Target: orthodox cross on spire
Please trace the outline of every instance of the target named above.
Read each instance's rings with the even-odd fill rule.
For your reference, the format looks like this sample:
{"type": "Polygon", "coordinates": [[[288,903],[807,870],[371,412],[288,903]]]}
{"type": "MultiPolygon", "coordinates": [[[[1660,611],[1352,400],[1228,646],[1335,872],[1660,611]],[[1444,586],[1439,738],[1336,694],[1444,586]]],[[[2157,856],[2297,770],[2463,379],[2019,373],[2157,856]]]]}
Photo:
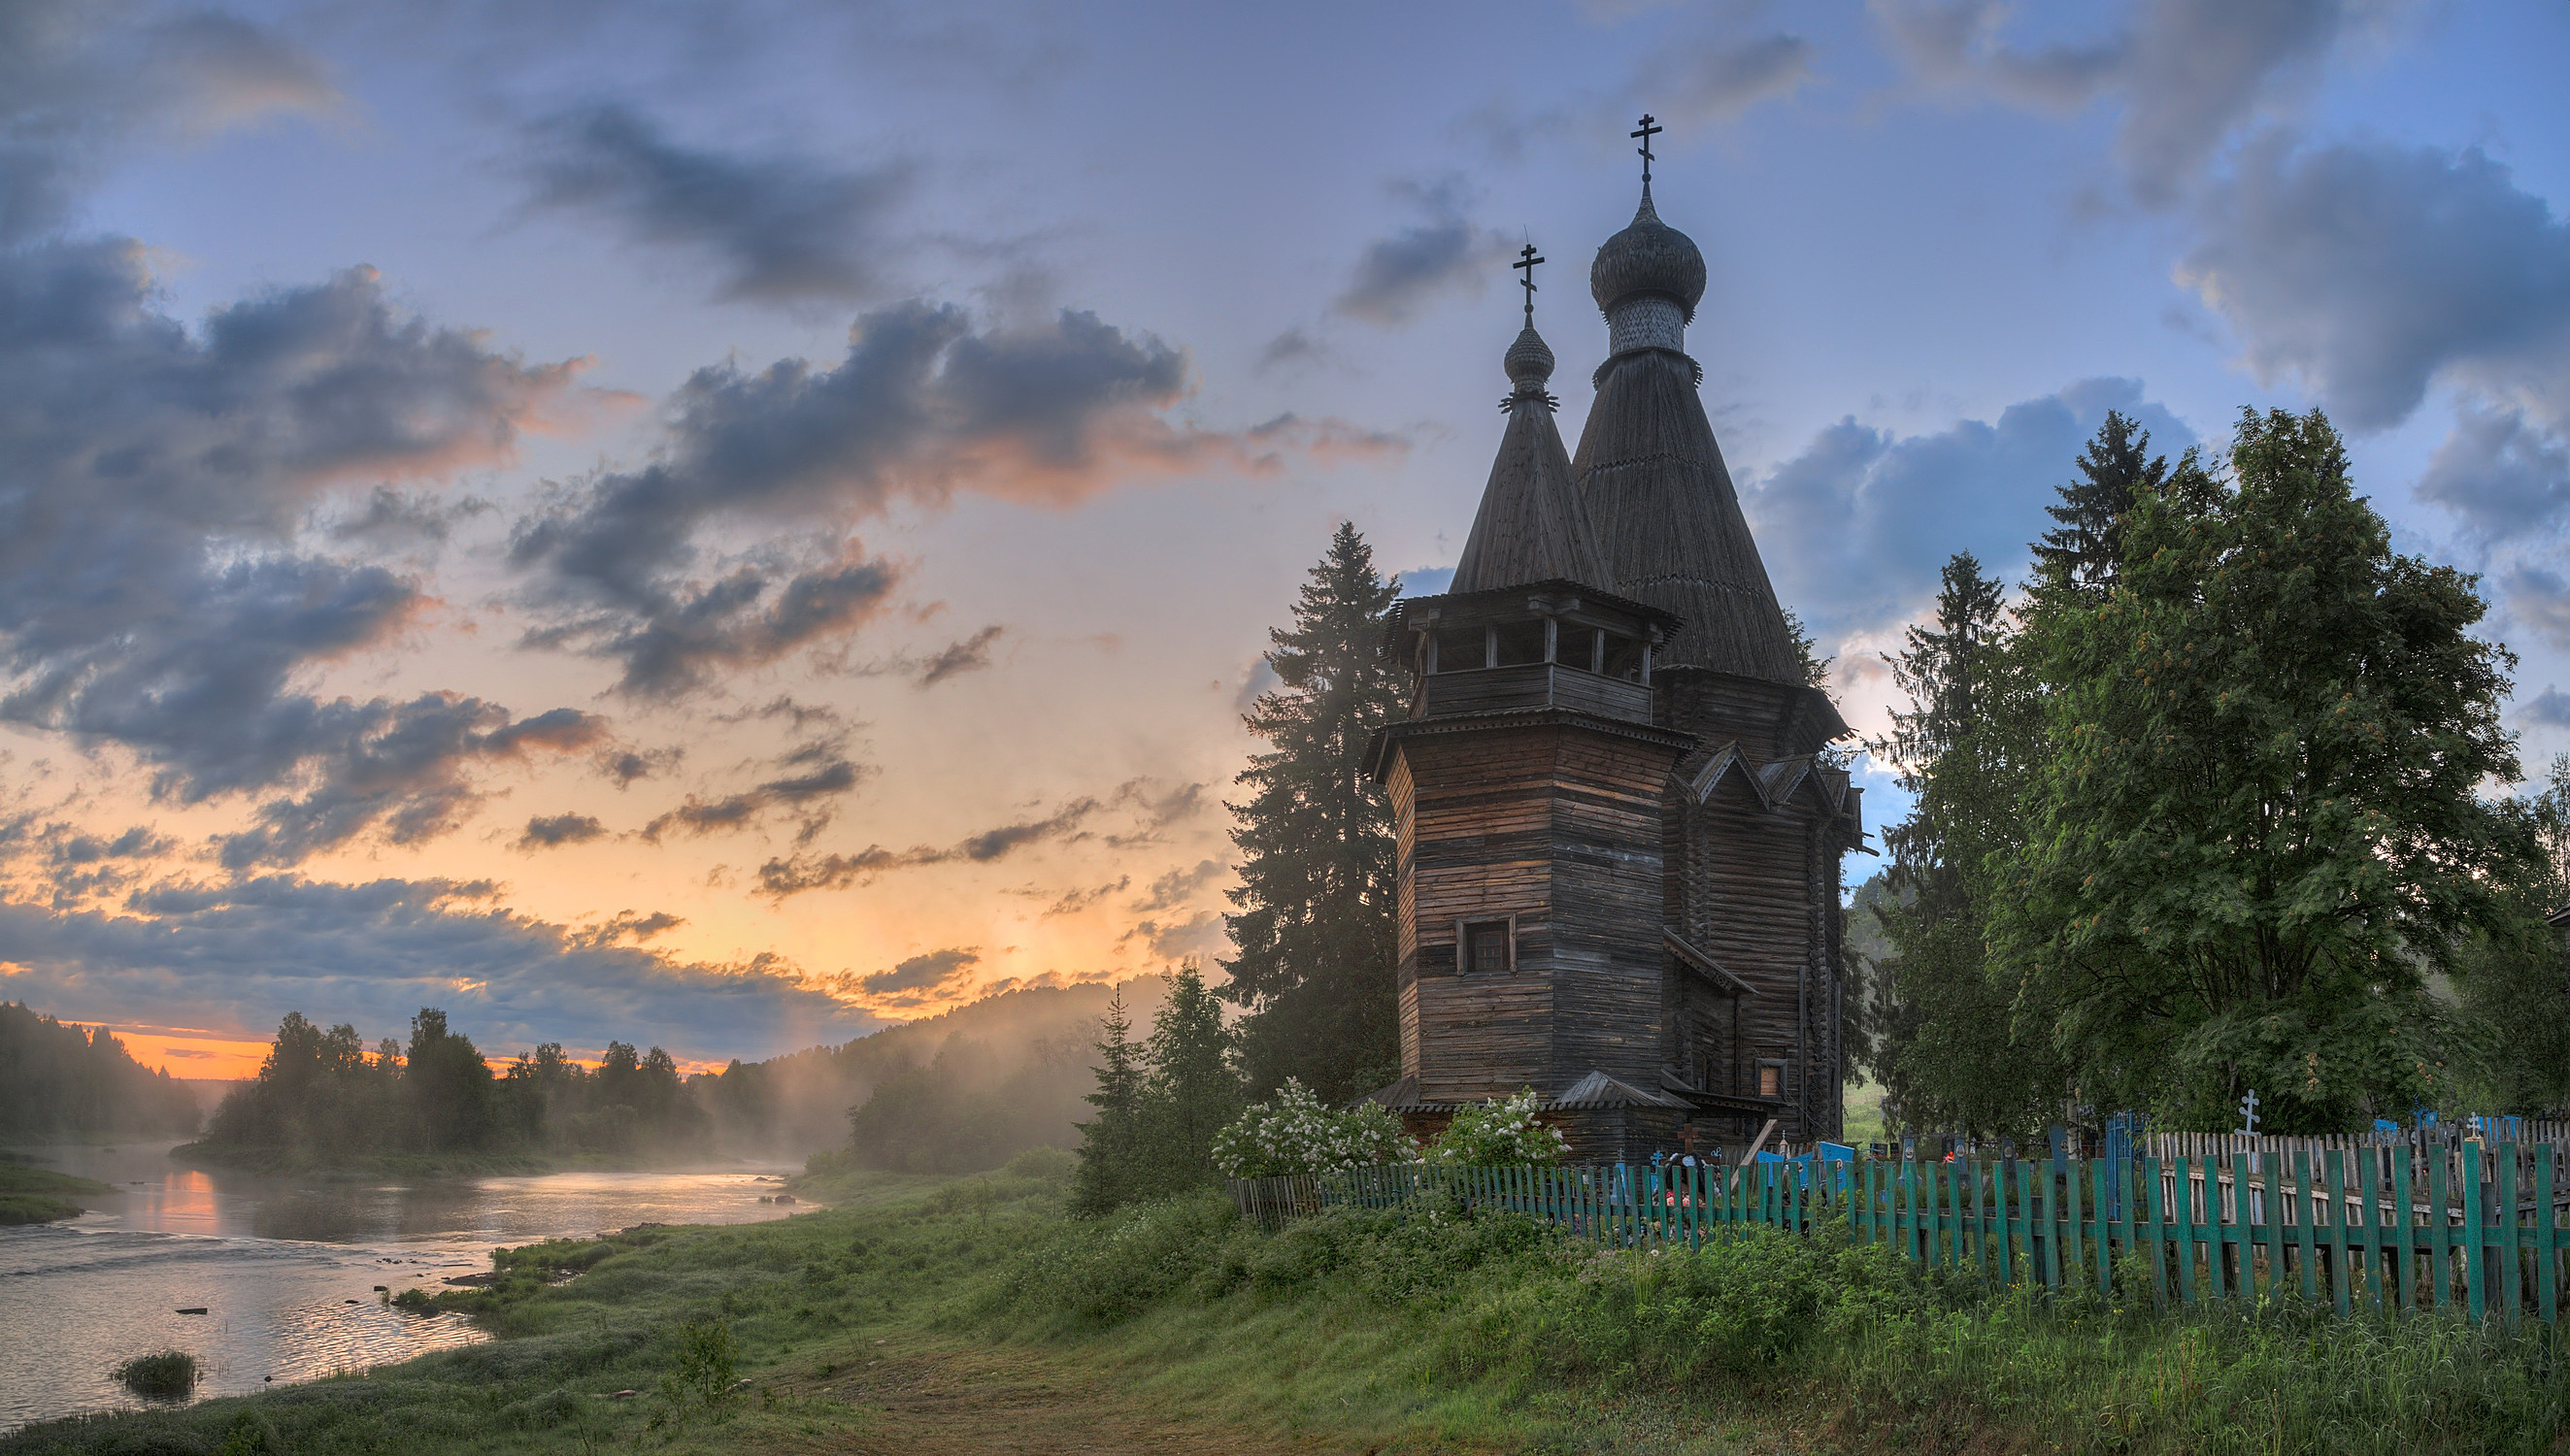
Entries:
{"type": "Polygon", "coordinates": [[[1524,289],[1524,308],[1527,326],[1531,328],[1531,319],[1533,299],[1537,286],[1533,279],[1533,267],[1547,260],[1537,254],[1536,250],[1529,241],[1522,249],[1518,259],[1511,266],[1523,273],[1520,286],[1524,289]]]}
{"type": "Polygon", "coordinates": [[[1628,134],[1632,138],[1641,140],[1642,146],[1637,150],[1643,161],[1643,181],[1646,186],[1651,179],[1650,167],[1654,157],[1650,144],[1650,138],[1667,130],[1655,124],[1653,116],[1646,114],[1640,119],[1640,129],[1628,134]]]}

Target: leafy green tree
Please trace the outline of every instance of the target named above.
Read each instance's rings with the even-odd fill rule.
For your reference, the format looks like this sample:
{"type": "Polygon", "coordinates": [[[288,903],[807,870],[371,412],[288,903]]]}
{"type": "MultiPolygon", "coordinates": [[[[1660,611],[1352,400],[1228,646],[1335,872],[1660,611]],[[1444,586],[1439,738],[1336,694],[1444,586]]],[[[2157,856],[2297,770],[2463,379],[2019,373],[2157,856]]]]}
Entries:
{"type": "Polygon", "coordinates": [[[2511,741],[2498,722],[2509,657],[2469,633],[2484,611],[2467,575],[2391,551],[2384,522],[2355,495],[2340,439],[2321,415],[2243,413],[2231,455],[2233,488],[2170,485],[2140,501],[2127,519],[2114,587],[2084,608],[2047,612],[2027,625],[2044,684],[2045,755],[2025,796],[2026,845],[2006,858],[1989,918],[1997,974],[2018,990],[2017,1017],[2051,1036],[2095,1106],[2144,1105],[2175,1127],[2225,1126],[2238,1095],[2257,1089],[2276,1132],[2341,1129],[2366,1111],[2400,1112],[2437,1096],[2449,1029],[2424,981],[2429,969],[2451,969],[2464,934],[2505,923],[2505,888],[2534,851],[2520,820],[2475,797],[2479,782],[2517,777],[2511,741]]]}
{"type": "Polygon", "coordinates": [[[1267,1094],[1295,1076],[1329,1100],[1342,1101],[1399,1076],[1395,990],[1394,832],[1388,798],[1364,771],[1371,734],[1401,713],[1405,683],[1398,661],[1381,649],[1384,620],[1400,588],[1377,573],[1369,546],[1344,522],[1301,589],[1290,628],[1273,630],[1267,659],[1280,685],[1259,696],[1245,724],[1269,744],[1238,778],[1250,797],[1230,807],[1238,823],[1232,835],[1243,856],[1229,928],[1239,954],[1224,963],[1230,978],[1221,995],[1251,1011],[1241,1027],[1241,1057],[1253,1088],[1267,1094]]]}
{"type": "Polygon", "coordinates": [[[1915,797],[1909,818],[1883,832],[1890,862],[1875,910],[1889,944],[1888,966],[1869,978],[1863,1045],[1867,1068],[1886,1086],[1888,1107],[1910,1125],[1987,1134],[2031,1132],[2058,1111],[2069,1080],[2047,1037],[2012,1034],[2011,989],[1991,982],[1983,933],[1993,895],[1987,860],[2019,844],[2016,802],[2027,770],[2030,696],[2012,646],[2000,585],[1969,552],[1959,552],[1943,566],[1934,622],[1910,627],[1903,652],[1886,658],[1911,707],[1893,713],[1893,732],[1868,747],[1915,797]]]}
{"type": "Polygon", "coordinates": [[[456,1151],[487,1147],[498,1130],[493,1074],[470,1038],[450,1030],[444,1011],[423,1007],[413,1020],[403,1079],[419,1149],[423,1151],[456,1151]]]}
{"type": "Polygon", "coordinates": [[[2539,849],[2529,871],[2511,891],[2506,921],[2496,928],[2477,931],[2462,944],[2455,981],[2476,1054],[2473,1076],[2455,1107],[2529,1115],[2570,1110],[2570,947],[2549,917],[2570,905],[2570,754],[2554,758],[2542,789],[2506,807],[2519,816],[2539,849]]]}
{"type": "Polygon", "coordinates": [[[1119,988],[1101,1022],[1101,1039],[1095,1044],[1101,1063],[1093,1069],[1098,1086],[1083,1099],[1098,1111],[1095,1119],[1076,1125],[1082,1134],[1069,1202],[1073,1212],[1092,1215],[1107,1212],[1130,1200],[1136,1185],[1142,1145],[1140,1118],[1143,1071],[1119,988]]]}

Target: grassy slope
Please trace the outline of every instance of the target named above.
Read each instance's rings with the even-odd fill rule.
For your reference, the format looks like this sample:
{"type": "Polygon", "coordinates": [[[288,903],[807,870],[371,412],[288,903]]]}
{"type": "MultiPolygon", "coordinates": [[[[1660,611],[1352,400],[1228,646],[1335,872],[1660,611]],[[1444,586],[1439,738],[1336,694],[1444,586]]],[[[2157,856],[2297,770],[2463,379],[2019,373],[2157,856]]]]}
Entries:
{"type": "Polygon", "coordinates": [[[96,1196],[115,1194],[117,1190],[106,1184],[10,1160],[0,1160],[0,1226],[31,1224],[74,1217],[95,1204],[96,1196]]]}
{"type": "Polygon", "coordinates": [[[1271,1235],[1239,1227],[1217,1201],[1184,1202],[1085,1225],[1060,1217],[1056,1179],[999,1175],[939,1183],[850,1180],[837,1190],[855,1205],[745,1229],[667,1230],[534,1247],[507,1257],[500,1287],[438,1296],[479,1314],[501,1339],[352,1377],[168,1412],[43,1426],[0,1441],[0,1453],[214,1448],[238,1432],[244,1449],[407,1452],[867,1450],[1079,1452],[1544,1450],[2216,1451],[2554,1452],[2569,1440],[2570,1375],[2547,1336],[2503,1336],[2431,1319],[2390,1327],[2270,1309],[2176,1317],[1926,1280],[1891,1257],[1770,1238],[1683,1258],[1596,1254],[1503,1218],[1457,1224],[1332,1217],[1271,1235]],[[690,1321],[719,1321],[735,1340],[743,1389],[709,1408],[676,1389],[690,1321]]]}

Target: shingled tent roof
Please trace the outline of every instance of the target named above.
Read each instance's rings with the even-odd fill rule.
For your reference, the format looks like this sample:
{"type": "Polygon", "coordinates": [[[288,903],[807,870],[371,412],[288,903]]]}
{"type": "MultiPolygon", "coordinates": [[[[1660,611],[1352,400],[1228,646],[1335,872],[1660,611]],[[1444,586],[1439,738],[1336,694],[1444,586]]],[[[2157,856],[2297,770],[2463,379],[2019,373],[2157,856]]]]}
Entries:
{"type": "Polygon", "coordinates": [[[1658,656],[1664,666],[1698,666],[1777,682],[1804,683],[1803,661],[1759,555],[1696,388],[1699,370],[1692,360],[1672,349],[1640,346],[1612,356],[1597,370],[1597,393],[1572,465],[1580,506],[1605,569],[1607,588],[1679,615],[1686,624],[1658,656]]]}
{"type": "Polygon", "coordinates": [[[1595,549],[1577,498],[1570,461],[1552,417],[1552,402],[1542,389],[1553,368],[1553,356],[1529,323],[1504,357],[1515,390],[1506,402],[1507,422],[1472,531],[1460,557],[1450,591],[1466,593],[1557,578],[1606,586],[1604,565],[1595,549]]]}

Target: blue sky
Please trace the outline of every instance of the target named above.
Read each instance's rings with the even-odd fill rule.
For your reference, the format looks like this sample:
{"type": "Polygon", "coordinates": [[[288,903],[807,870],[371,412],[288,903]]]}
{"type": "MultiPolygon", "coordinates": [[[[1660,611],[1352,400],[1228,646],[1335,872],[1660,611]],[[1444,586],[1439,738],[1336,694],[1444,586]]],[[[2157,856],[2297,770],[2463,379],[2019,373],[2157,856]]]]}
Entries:
{"type": "Polygon", "coordinates": [[[692,1059],[765,1054],[1007,984],[1133,974],[1221,949],[1227,792],[1260,647],[1337,519],[1355,519],[1390,569],[1450,566],[1498,439],[1499,357],[1517,325],[1506,256],[1535,241],[1566,433],[1603,347],[1584,264],[1633,207],[1632,117],[1661,118],[1660,211],[1704,248],[1713,282],[1688,339],[1772,576],[1838,655],[1851,719],[1879,730],[1890,686],[1878,663],[1958,547],[2012,574],[2071,456],[2108,407],[2139,416],[2162,448],[2219,447],[2239,407],[2328,408],[2402,547],[2483,572],[2492,632],[2521,656],[2513,725],[2533,763],[2570,748],[2570,105],[2556,79],[2570,18],[2557,4],[1650,4],[1292,6],[276,4],[211,9],[89,0],[0,2],[0,995],[145,1030],[180,1063],[218,1067],[287,1008],[380,1034],[430,1002],[491,1042],[655,1040],[692,1059]]]}

